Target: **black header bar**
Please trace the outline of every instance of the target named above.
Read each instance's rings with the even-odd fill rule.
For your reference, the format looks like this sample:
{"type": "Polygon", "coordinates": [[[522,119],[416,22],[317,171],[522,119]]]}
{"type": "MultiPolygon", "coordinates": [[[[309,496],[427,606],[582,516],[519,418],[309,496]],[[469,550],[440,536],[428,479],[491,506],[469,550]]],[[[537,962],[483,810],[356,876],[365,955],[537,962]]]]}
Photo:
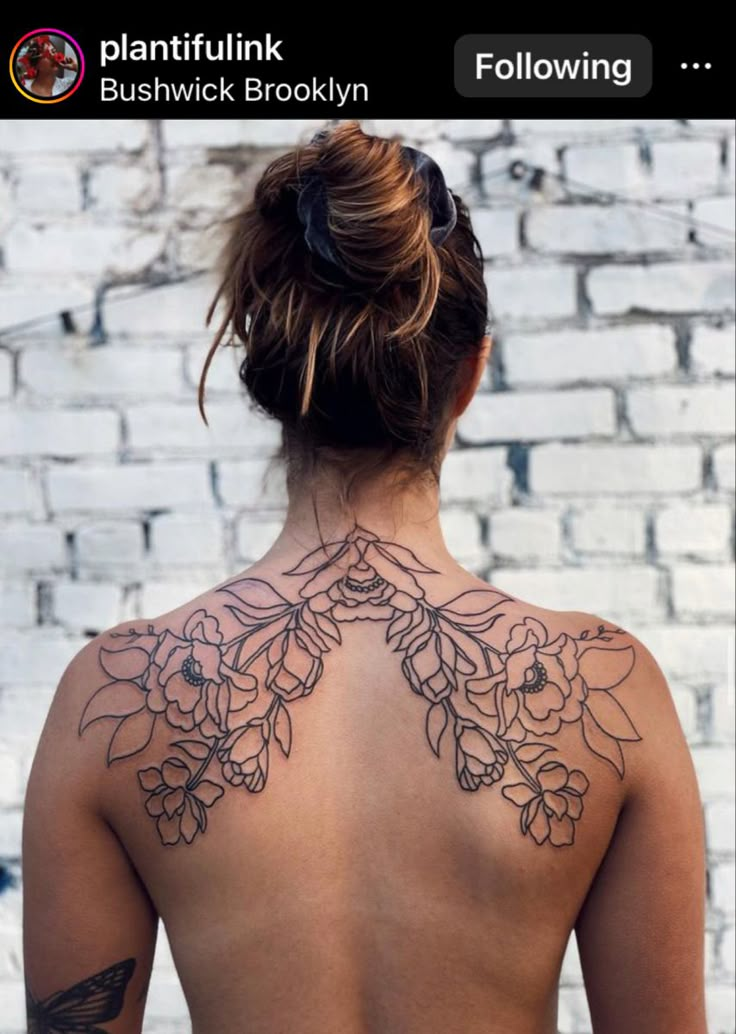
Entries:
{"type": "Polygon", "coordinates": [[[0,77],[0,118],[246,118],[339,117],[498,118],[516,116],[607,118],[636,117],[728,118],[734,114],[727,33],[688,28],[678,35],[650,26],[636,26],[634,33],[622,34],[539,32],[526,36],[497,32],[479,19],[428,18],[418,26],[408,17],[393,21],[367,7],[348,18],[331,21],[326,12],[300,24],[277,18],[234,16],[213,25],[182,14],[162,25],[117,15],[107,26],[68,17],[63,4],[51,21],[33,16],[4,19],[0,40],[4,56],[0,77]],[[53,96],[41,96],[25,56],[34,33],[47,33],[67,61],[58,73],[53,96]]]}

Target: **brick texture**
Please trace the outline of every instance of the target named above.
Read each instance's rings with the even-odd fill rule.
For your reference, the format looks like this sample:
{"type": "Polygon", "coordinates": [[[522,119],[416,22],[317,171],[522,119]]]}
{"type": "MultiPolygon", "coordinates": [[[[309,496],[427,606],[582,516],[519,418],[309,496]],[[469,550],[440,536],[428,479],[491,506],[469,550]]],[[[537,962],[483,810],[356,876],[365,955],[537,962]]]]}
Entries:
{"type": "MultiPolygon", "coordinates": [[[[734,278],[728,233],[733,233],[733,123],[726,120],[375,120],[366,127],[424,147],[442,163],[451,185],[467,196],[486,261],[496,353],[481,391],[464,416],[442,472],[442,528],[457,559],[507,590],[546,606],[591,611],[631,629],[653,652],[667,675],[699,778],[706,819],[709,878],[707,950],[709,1014],[712,1034],[734,1034],[734,634],[734,278]],[[509,179],[507,165],[518,158],[545,169],[533,183],[509,179]]],[[[18,874],[21,810],[28,765],[58,676],[89,635],[118,621],[167,611],[263,554],[279,532],[285,504],[283,472],[269,464],[279,431],[250,410],[240,394],[237,349],[218,353],[207,385],[209,430],[196,413],[196,386],[209,338],[204,319],[214,292],[218,218],[233,209],[269,159],[319,127],[312,120],[62,120],[0,122],[0,504],[3,646],[0,656],[0,863],[18,874]],[[65,332],[58,312],[76,307],[74,332],[65,332]],[[45,318],[31,329],[14,326],[34,316],[45,318]]],[[[19,886],[0,893],[0,1034],[23,1031],[19,886]]],[[[146,1034],[185,1030],[186,1010],[164,935],[158,944],[146,1034]]],[[[561,1034],[587,1034],[591,1029],[574,939],[562,969],[559,1020],[561,1034]]]]}

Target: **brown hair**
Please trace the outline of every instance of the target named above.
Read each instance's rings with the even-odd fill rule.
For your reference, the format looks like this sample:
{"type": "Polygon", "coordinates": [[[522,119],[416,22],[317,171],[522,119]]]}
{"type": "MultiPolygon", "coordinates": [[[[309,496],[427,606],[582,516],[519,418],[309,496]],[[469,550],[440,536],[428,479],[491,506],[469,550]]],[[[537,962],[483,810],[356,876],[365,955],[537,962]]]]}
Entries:
{"type": "Polygon", "coordinates": [[[454,402],[467,374],[463,360],[478,354],[487,325],[487,296],[483,276],[483,257],[463,201],[453,194],[458,220],[446,240],[438,247],[430,241],[431,217],[424,185],[407,160],[398,141],[367,135],[356,122],[345,122],[317,135],[312,141],[272,161],[257,183],[253,200],[233,218],[223,256],[221,281],[207,316],[208,326],[219,301],[224,301],[224,314],[204,364],[198,391],[202,417],[205,381],[213,355],[228,331],[246,347],[239,375],[257,406],[283,423],[284,453],[288,461],[332,458],[354,467],[364,451],[379,463],[400,458],[414,469],[435,471],[454,402]],[[296,206],[307,175],[317,172],[325,188],[330,239],[341,261],[338,267],[310,250],[296,206]]]}

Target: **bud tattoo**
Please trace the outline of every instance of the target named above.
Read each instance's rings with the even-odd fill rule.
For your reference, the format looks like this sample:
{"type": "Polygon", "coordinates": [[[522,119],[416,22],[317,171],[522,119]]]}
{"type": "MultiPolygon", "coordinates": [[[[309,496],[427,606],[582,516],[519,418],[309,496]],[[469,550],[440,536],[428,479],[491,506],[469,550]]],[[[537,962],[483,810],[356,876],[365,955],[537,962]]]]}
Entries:
{"type": "Polygon", "coordinates": [[[120,648],[100,650],[99,662],[108,680],[87,702],[79,726],[80,735],[95,721],[115,721],[107,753],[108,765],[144,753],[158,723],[172,732],[171,753],[160,763],[137,770],[147,809],[164,844],[190,843],[207,828],[208,812],[229,786],[256,793],[265,789],[273,744],[288,758],[292,742],[291,704],[312,693],[323,672],[323,656],[341,644],[340,625],[353,620],[382,622],[388,646],[401,657],[401,669],[412,691],[427,703],[425,738],[438,757],[443,741],[453,743],[458,786],[470,792],[499,784],[502,796],[519,810],[520,831],[538,844],[572,845],[589,783],[583,771],[566,765],[552,739],[566,725],[577,724],[590,751],[624,775],[623,742],[641,738],[612,691],[629,676],[635,661],[633,646],[622,644],[623,631],[602,625],[574,636],[564,633],[551,637],[541,621],[528,616],[511,623],[503,609],[509,598],[492,588],[465,591],[437,607],[427,601],[422,582],[436,573],[409,550],[356,526],[345,538],[313,550],[286,574],[302,580],[294,603],[257,577],[235,580],[218,590],[241,631],[226,640],[216,617],[201,608],[190,615],[181,635],[152,627],[111,634],[121,641],[120,648]]]}

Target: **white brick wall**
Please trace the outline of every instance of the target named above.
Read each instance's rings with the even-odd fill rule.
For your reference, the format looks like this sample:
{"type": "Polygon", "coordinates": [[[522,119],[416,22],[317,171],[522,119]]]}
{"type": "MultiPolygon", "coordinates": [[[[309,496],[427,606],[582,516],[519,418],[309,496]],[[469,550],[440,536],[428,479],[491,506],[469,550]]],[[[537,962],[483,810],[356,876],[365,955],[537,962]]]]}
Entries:
{"type": "MultiPolygon", "coordinates": [[[[733,123],[726,120],[479,120],[377,120],[367,127],[420,144],[442,162],[452,185],[467,192],[486,259],[496,347],[492,371],[465,417],[442,472],[442,524],[449,546],[467,567],[514,593],[547,606],[591,610],[631,628],[653,651],[669,680],[698,774],[705,807],[709,872],[707,955],[710,1034],[734,1034],[734,635],[734,261],[725,231],[733,233],[733,123]],[[538,191],[505,175],[514,158],[545,167],[538,191]]],[[[278,535],[285,499],[282,472],[268,466],[279,432],[246,407],[237,378],[237,351],[217,355],[208,384],[209,430],[196,412],[196,386],[209,335],[203,323],[213,292],[218,217],[241,198],[268,159],[319,125],[309,120],[54,121],[0,122],[0,329],[44,314],[52,317],[34,329],[0,331],[0,504],[3,646],[0,652],[0,863],[17,881],[21,804],[28,764],[58,675],[87,636],[117,621],[166,611],[258,557],[278,535]],[[76,334],[65,336],[56,313],[79,305],[76,334]]],[[[0,1034],[15,1034],[24,1028],[20,968],[20,891],[17,885],[0,893],[0,1034]]],[[[184,1030],[185,1006],[163,939],[152,984],[147,1034],[184,1030]]],[[[590,1024],[574,942],[563,965],[559,1026],[563,1034],[588,1034],[590,1024]]]]}
{"type": "MultiPolygon", "coordinates": [[[[606,328],[567,329],[549,333],[525,334],[511,334],[501,342],[506,383],[515,387],[533,383],[558,385],[568,383],[595,382],[613,383],[644,378],[666,377],[676,372],[677,358],[672,326],[665,325],[635,323],[606,328]]],[[[725,342],[721,341],[720,352],[728,351],[725,342]]]]}

